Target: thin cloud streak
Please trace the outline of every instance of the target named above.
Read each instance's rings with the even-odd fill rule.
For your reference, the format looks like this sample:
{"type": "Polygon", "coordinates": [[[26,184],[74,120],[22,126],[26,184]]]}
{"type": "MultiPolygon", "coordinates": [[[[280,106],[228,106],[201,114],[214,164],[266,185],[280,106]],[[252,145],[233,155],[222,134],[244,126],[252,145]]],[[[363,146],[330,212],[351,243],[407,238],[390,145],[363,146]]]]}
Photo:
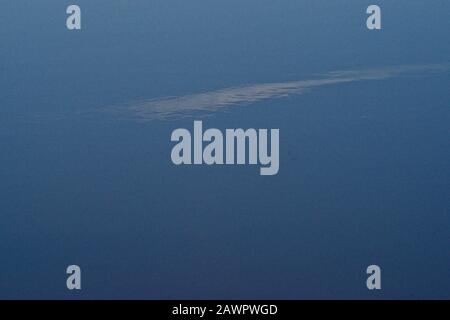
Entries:
{"type": "Polygon", "coordinates": [[[167,97],[154,99],[107,108],[107,111],[121,118],[142,121],[173,119],[200,114],[206,114],[233,107],[242,106],[269,99],[282,98],[302,94],[310,90],[326,86],[363,81],[380,80],[397,77],[406,74],[426,74],[447,72],[450,68],[450,64],[435,64],[431,65],[401,66],[375,69],[342,71],[335,71],[323,74],[314,79],[284,82],[257,84],[228,88],[206,92],[175,97],[167,97]]]}

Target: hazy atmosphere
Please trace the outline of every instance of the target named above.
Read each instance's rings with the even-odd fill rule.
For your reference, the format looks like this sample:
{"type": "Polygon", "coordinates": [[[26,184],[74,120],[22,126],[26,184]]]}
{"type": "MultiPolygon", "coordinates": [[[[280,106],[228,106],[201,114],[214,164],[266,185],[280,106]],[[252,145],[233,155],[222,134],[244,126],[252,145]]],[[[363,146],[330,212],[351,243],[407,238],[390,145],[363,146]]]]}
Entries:
{"type": "Polygon", "coordinates": [[[280,0],[193,0],[35,1],[2,1],[0,20],[0,298],[115,299],[337,299],[450,298],[450,207],[450,154],[449,141],[450,101],[450,0],[375,1],[382,9],[382,30],[370,31],[366,26],[368,0],[280,0]],[[204,128],[279,128],[279,173],[262,177],[256,165],[173,165],[171,133],[181,127],[192,131],[194,120],[202,120],[204,128]],[[382,267],[383,291],[366,290],[366,267],[373,264],[382,267]],[[82,8],[82,30],[70,31],[66,28],[66,7],[74,2],[82,8]],[[73,264],[82,267],[83,290],[66,290],[66,267],[73,264]]]}

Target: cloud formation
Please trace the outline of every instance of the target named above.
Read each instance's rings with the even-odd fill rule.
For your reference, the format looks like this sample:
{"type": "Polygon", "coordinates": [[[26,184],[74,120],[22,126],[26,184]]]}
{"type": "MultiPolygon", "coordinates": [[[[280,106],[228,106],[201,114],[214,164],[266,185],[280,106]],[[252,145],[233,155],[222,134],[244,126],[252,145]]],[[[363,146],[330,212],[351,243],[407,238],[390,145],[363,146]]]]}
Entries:
{"type": "Polygon", "coordinates": [[[399,66],[374,69],[342,71],[335,71],[322,74],[312,79],[294,81],[256,84],[227,88],[211,91],[174,97],[166,97],[153,99],[111,107],[107,111],[121,118],[130,119],[138,121],[146,121],[158,119],[172,119],[201,114],[206,114],[233,107],[242,106],[265,100],[287,97],[302,94],[310,90],[326,86],[362,81],[381,80],[400,76],[406,74],[425,74],[447,72],[450,68],[450,64],[433,64],[431,65],[399,66]]]}

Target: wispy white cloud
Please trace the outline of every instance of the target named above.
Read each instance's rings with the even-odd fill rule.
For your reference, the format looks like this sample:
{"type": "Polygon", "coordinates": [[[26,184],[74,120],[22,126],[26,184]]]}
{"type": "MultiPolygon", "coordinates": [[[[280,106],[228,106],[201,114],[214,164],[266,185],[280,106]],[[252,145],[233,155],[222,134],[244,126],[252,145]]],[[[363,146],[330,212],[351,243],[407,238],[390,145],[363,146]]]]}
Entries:
{"type": "Polygon", "coordinates": [[[312,79],[284,82],[266,83],[226,88],[207,92],[186,95],[175,97],[166,97],[146,100],[107,108],[107,111],[119,117],[140,121],[145,121],[157,119],[169,119],[214,112],[227,108],[247,105],[264,100],[280,98],[302,94],[309,90],[326,86],[362,81],[381,80],[412,73],[423,74],[447,72],[450,68],[450,64],[433,64],[431,65],[399,66],[374,69],[339,71],[335,71],[319,75],[312,79]]]}

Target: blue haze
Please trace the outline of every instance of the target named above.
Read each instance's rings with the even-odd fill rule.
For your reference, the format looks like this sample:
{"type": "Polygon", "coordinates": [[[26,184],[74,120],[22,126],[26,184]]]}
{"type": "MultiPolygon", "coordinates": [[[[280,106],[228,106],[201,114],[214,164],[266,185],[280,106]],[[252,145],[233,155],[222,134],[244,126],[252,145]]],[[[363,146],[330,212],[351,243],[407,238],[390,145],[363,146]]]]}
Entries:
{"type": "Polygon", "coordinates": [[[450,105],[450,2],[446,0],[375,1],[382,7],[383,30],[370,32],[365,26],[366,8],[373,2],[361,0],[324,1],[215,0],[1,1],[0,20],[0,298],[15,299],[133,298],[150,299],[297,299],[316,298],[411,299],[450,298],[450,160],[449,137],[450,105]],[[192,128],[194,119],[202,119],[205,127],[228,128],[280,128],[280,173],[275,177],[261,177],[256,166],[174,166],[170,160],[170,133],[177,128],[192,128]],[[399,72],[392,76],[316,87],[301,93],[233,103],[220,108],[207,104],[201,112],[163,119],[151,116],[141,119],[129,110],[166,97],[190,97],[234,88],[326,78],[327,73],[341,71],[379,70],[421,65],[424,70],[399,72]],[[65,8],[74,1],[82,7],[82,31],[69,32],[65,27],[65,8]],[[67,291],[65,268],[72,263],[82,266],[82,292],[67,291]],[[365,268],[372,263],[382,267],[382,291],[367,291],[365,268]],[[427,69],[429,65],[442,67],[437,71],[427,69]]]}

